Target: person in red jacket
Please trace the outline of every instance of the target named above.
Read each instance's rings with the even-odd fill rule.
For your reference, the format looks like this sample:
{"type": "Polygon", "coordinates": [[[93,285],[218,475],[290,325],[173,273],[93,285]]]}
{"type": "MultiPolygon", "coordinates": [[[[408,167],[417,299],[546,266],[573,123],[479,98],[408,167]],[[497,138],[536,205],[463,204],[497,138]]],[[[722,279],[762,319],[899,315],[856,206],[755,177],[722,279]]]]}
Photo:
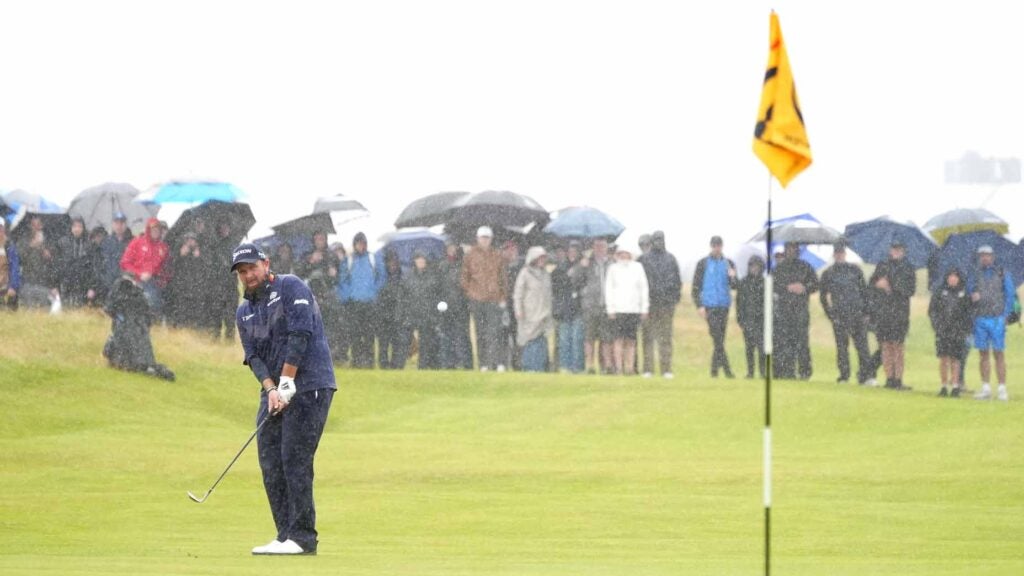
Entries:
{"type": "Polygon", "coordinates": [[[122,271],[133,276],[142,287],[147,300],[156,316],[160,317],[162,308],[162,289],[166,285],[165,264],[169,251],[167,244],[162,240],[163,230],[157,218],[151,218],[147,221],[145,233],[133,239],[125,250],[120,262],[122,271]]]}

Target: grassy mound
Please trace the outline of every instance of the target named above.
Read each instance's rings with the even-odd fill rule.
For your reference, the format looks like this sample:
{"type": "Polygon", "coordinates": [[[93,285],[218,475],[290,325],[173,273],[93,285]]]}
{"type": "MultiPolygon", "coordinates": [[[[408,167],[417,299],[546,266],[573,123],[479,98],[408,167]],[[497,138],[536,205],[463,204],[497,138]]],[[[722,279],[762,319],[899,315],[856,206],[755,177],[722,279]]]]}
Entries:
{"type": "MultiPolygon", "coordinates": [[[[101,315],[84,312],[54,317],[26,312],[4,316],[0,363],[6,409],[0,421],[0,527],[0,574],[29,574],[516,574],[751,574],[762,574],[761,442],[763,383],[708,378],[710,341],[689,306],[679,312],[675,381],[552,375],[339,371],[339,389],[317,461],[316,493],[321,554],[314,558],[254,558],[248,550],[274,537],[253,448],[244,455],[206,503],[197,506],[186,498],[186,491],[204,493],[254,428],[258,385],[241,363],[238,344],[214,344],[192,332],[153,329],[157,357],[179,375],[176,384],[108,369],[99,353],[109,325],[101,315]]],[[[1012,403],[1007,404],[935,399],[937,370],[921,302],[916,302],[907,378],[912,394],[836,385],[831,332],[819,316],[812,321],[816,375],[811,382],[775,382],[775,485],[773,567],[778,574],[1005,575],[1024,573],[1024,407],[1020,376],[1021,338],[1014,332],[1009,349],[1012,403]]],[[[742,351],[735,325],[729,328],[733,369],[742,374],[742,351]]],[[[977,386],[975,355],[967,377],[977,386]]]]}

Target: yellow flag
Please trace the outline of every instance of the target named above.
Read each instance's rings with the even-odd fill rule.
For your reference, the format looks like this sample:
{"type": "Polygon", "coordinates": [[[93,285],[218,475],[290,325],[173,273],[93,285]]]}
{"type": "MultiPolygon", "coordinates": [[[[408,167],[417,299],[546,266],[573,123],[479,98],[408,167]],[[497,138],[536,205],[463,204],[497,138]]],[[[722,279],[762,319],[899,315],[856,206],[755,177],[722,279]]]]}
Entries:
{"type": "Polygon", "coordinates": [[[770,50],[753,142],[754,152],[784,187],[812,162],[811,152],[778,17],[773,11],[770,18],[770,50]]]}

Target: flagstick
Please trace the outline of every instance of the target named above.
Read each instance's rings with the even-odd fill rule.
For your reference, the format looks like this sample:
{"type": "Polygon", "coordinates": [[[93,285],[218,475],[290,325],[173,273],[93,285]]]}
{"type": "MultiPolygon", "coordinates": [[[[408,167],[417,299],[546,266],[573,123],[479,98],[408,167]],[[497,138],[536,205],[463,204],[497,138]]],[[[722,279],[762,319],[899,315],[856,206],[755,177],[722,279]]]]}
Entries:
{"type": "Polygon", "coordinates": [[[771,474],[772,470],[771,413],[772,357],[773,349],[773,286],[772,263],[773,258],[772,245],[772,176],[769,172],[767,209],[766,262],[766,272],[764,302],[764,340],[763,347],[765,355],[765,424],[763,440],[764,507],[765,533],[765,576],[769,576],[770,572],[771,524],[771,474]]]}

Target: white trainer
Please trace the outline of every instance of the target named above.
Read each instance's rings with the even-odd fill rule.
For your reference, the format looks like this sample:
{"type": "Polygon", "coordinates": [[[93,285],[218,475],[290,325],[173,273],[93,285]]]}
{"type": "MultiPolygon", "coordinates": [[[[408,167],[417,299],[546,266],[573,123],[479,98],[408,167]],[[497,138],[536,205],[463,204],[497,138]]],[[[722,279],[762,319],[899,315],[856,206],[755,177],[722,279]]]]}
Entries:
{"type": "Polygon", "coordinates": [[[991,389],[988,383],[984,383],[980,391],[974,395],[974,398],[978,400],[990,400],[992,397],[991,389]]]}
{"type": "Polygon", "coordinates": [[[869,378],[864,382],[864,386],[873,387],[877,387],[879,386],[878,381],[874,378],[869,378]]]}
{"type": "Polygon", "coordinates": [[[274,540],[267,544],[266,545],[254,547],[252,550],[252,555],[259,555],[268,554],[268,551],[277,547],[283,544],[275,538],[274,540]]]}
{"type": "Polygon", "coordinates": [[[671,372],[666,372],[663,374],[663,378],[668,379],[674,379],[674,374],[671,372]]]}
{"type": "Polygon", "coordinates": [[[483,366],[480,368],[480,372],[487,372],[489,371],[489,367],[485,366],[483,366]]]}
{"type": "Polygon", "coordinates": [[[643,378],[647,378],[648,379],[652,377],[654,375],[650,372],[644,372],[642,375],[643,378]]]}
{"type": "Polygon", "coordinates": [[[506,371],[506,369],[504,365],[502,364],[498,364],[495,371],[501,373],[506,371]]]}
{"type": "Polygon", "coordinates": [[[997,393],[997,400],[1007,402],[1009,398],[1007,389],[1005,385],[999,385],[997,393]]]}
{"type": "Polygon", "coordinates": [[[307,552],[299,544],[292,540],[290,539],[283,542],[270,543],[262,554],[265,555],[298,555],[315,554],[315,550],[307,552]]]}

